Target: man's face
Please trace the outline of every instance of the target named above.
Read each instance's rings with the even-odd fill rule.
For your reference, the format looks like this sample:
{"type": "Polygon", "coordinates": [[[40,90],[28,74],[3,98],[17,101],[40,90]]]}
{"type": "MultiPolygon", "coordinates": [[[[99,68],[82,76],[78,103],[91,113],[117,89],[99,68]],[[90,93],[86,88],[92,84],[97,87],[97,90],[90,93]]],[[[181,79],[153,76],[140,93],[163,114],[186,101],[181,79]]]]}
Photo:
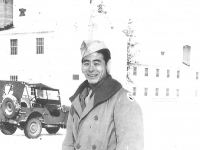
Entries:
{"type": "Polygon", "coordinates": [[[96,53],[93,53],[83,58],[82,67],[82,71],[86,78],[90,84],[96,84],[100,82],[101,80],[105,78],[107,73],[106,72],[106,65],[102,54],[100,53],[94,52],[96,53]]]}

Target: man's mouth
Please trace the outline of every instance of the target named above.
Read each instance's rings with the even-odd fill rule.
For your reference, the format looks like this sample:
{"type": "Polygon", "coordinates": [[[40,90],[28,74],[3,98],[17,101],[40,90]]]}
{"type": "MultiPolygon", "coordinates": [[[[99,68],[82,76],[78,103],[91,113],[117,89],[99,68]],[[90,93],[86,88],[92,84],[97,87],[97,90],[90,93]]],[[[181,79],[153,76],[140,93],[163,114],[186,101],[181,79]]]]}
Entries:
{"type": "Polygon", "coordinates": [[[97,74],[87,74],[88,77],[93,78],[97,77],[99,75],[97,74]]]}

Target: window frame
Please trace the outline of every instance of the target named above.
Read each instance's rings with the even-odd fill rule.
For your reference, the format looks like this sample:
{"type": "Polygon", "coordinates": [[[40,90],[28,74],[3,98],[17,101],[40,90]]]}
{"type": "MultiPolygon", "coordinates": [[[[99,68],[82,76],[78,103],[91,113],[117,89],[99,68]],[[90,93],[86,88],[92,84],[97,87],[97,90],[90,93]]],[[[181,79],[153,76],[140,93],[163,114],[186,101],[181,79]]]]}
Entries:
{"type": "Polygon", "coordinates": [[[144,96],[148,96],[148,88],[144,88],[144,96]]]}
{"type": "Polygon", "coordinates": [[[159,88],[155,88],[155,96],[159,96],[159,88]]]}
{"type": "Polygon", "coordinates": [[[36,38],[36,54],[44,54],[44,38],[36,38]]]}
{"type": "Polygon", "coordinates": [[[18,53],[18,39],[10,39],[10,55],[17,55],[18,53]]]}
{"type": "Polygon", "coordinates": [[[137,90],[136,92],[137,88],[135,87],[133,87],[133,96],[136,96],[136,94],[137,90]]]}
{"type": "Polygon", "coordinates": [[[156,69],[156,77],[159,77],[159,69],[156,69]]]}
{"type": "Polygon", "coordinates": [[[133,75],[135,75],[136,77],[137,73],[137,67],[133,67],[133,75]]]}
{"type": "Polygon", "coordinates": [[[177,78],[180,78],[180,70],[177,70],[177,78]]]}
{"type": "Polygon", "coordinates": [[[167,73],[167,78],[170,78],[170,70],[168,68],[167,73]]]}
{"type": "Polygon", "coordinates": [[[148,76],[148,68],[145,68],[145,76],[148,76]]]}
{"type": "Polygon", "coordinates": [[[179,89],[176,89],[176,95],[178,98],[180,93],[179,89]]]}
{"type": "Polygon", "coordinates": [[[168,98],[169,94],[169,88],[166,88],[166,95],[168,98]]]}

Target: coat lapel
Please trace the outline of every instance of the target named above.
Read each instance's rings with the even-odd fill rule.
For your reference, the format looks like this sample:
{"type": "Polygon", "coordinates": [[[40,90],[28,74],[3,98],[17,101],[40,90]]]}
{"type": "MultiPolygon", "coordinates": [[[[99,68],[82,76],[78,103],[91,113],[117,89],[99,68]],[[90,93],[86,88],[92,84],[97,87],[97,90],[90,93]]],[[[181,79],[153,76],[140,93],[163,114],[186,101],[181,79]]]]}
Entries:
{"type": "Polygon", "coordinates": [[[81,105],[79,99],[79,94],[74,100],[72,103],[72,104],[74,107],[74,108],[78,114],[79,116],[80,117],[82,113],[82,110],[81,105]]]}
{"type": "Polygon", "coordinates": [[[81,121],[83,117],[84,118],[92,109],[94,104],[94,95],[89,101],[82,113],[80,119],[81,121]]]}

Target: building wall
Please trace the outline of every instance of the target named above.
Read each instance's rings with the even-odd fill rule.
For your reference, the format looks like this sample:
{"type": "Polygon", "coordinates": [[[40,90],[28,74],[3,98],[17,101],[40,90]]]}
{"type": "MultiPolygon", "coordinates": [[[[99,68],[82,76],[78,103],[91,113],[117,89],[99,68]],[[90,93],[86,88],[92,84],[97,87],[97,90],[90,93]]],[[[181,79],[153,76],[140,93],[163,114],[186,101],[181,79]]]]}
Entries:
{"type": "Polygon", "coordinates": [[[196,75],[197,71],[199,74],[200,70],[198,69],[194,69],[188,68],[182,67],[184,68],[176,67],[155,66],[147,65],[142,65],[138,66],[133,66],[137,68],[137,74],[135,75],[134,76],[132,71],[132,81],[133,79],[132,90],[134,93],[133,88],[136,87],[136,97],[144,97],[151,98],[155,99],[156,98],[171,99],[186,98],[184,99],[196,98],[200,98],[200,80],[198,75],[198,79],[196,79],[196,75]],[[148,92],[147,96],[144,95],[144,88],[148,88],[148,92]],[[145,76],[145,68],[148,68],[148,76],[145,76]],[[156,77],[156,69],[159,69],[159,77],[156,77]],[[155,95],[156,91],[156,88],[160,89],[159,90],[158,96],[155,95]],[[167,70],[170,70],[170,75],[168,78],[167,75],[167,70]],[[166,89],[169,89],[169,94],[167,97],[166,94],[166,89]],[[180,75],[178,79],[177,77],[177,71],[180,71],[180,75]],[[178,88],[179,92],[176,92],[178,88]],[[176,95],[179,94],[178,96],[176,95]]]}

